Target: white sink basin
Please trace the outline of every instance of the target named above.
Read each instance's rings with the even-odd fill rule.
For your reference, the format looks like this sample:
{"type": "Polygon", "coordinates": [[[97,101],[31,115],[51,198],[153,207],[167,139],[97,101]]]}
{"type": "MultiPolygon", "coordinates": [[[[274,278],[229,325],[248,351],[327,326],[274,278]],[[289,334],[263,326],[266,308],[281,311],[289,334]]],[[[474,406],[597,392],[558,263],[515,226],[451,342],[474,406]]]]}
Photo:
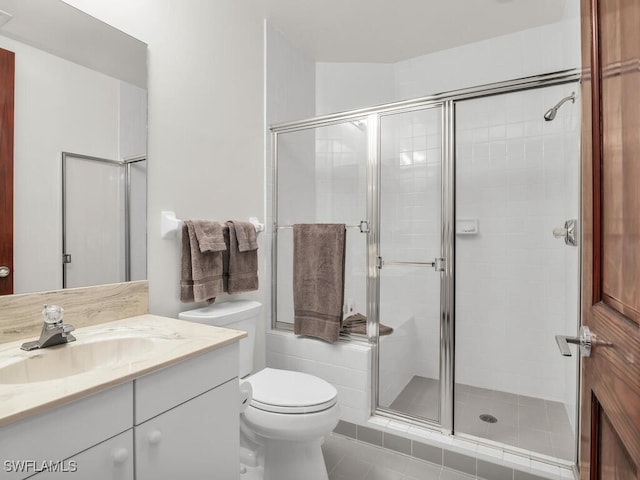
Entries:
{"type": "Polygon", "coordinates": [[[125,336],[121,337],[98,338],[84,341],[79,340],[75,342],[33,351],[9,359],[0,365],[0,384],[21,384],[54,380],[99,369],[109,369],[121,367],[136,361],[144,359],[157,344],[158,338],[125,336]]]}

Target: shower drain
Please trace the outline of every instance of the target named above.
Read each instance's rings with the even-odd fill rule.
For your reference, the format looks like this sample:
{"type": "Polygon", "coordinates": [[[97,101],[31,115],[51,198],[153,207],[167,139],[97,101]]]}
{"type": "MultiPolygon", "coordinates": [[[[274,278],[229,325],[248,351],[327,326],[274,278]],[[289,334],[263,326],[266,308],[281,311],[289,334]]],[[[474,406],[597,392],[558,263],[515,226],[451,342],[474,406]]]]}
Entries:
{"type": "Polygon", "coordinates": [[[489,423],[496,423],[499,421],[498,420],[495,416],[488,414],[482,414],[478,417],[483,421],[489,423]]]}

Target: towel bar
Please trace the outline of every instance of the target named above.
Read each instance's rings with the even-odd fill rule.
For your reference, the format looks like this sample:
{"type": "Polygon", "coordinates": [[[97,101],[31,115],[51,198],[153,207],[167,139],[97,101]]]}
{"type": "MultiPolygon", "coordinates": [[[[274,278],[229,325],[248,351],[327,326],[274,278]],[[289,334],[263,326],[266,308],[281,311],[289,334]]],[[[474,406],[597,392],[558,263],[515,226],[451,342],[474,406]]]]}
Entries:
{"type": "MultiPolygon", "coordinates": [[[[369,233],[369,222],[365,220],[364,220],[359,223],[360,224],[354,225],[345,225],[345,228],[359,228],[362,234],[363,233],[369,233]]],[[[276,225],[275,228],[278,229],[292,229],[294,225],[276,225]]]]}
{"type": "MultiPolygon", "coordinates": [[[[167,238],[173,235],[181,229],[183,221],[178,219],[173,211],[161,211],[161,234],[162,238],[167,238]]],[[[253,224],[257,233],[264,231],[264,224],[260,223],[256,217],[250,217],[249,222],[253,224]]]]}

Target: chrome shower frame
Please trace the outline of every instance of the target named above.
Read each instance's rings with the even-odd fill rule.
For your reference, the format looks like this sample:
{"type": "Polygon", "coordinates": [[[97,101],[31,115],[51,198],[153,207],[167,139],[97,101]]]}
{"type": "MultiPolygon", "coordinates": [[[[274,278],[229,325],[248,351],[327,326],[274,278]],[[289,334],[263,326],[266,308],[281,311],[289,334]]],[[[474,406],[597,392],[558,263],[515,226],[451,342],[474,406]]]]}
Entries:
{"type": "MultiPolygon", "coordinates": [[[[370,226],[367,243],[367,336],[355,335],[343,336],[340,341],[368,342],[372,349],[371,396],[371,414],[419,425],[447,434],[454,434],[455,334],[455,114],[456,102],[577,82],[581,79],[580,69],[571,69],[552,73],[527,77],[441,93],[434,95],[291,122],[277,124],[270,127],[271,135],[271,182],[272,254],[271,325],[273,329],[292,331],[292,324],[277,320],[277,241],[278,219],[277,205],[278,183],[278,170],[277,147],[280,134],[336,124],[347,121],[366,120],[368,137],[367,180],[367,220],[370,226]],[[376,264],[379,246],[380,196],[380,119],[382,115],[427,108],[436,106],[442,107],[442,177],[441,181],[442,197],[441,256],[446,259],[445,270],[441,273],[440,312],[440,413],[437,422],[415,417],[378,406],[379,381],[378,376],[378,334],[380,287],[379,270],[376,264]]],[[[486,444],[482,439],[461,434],[465,439],[480,444],[486,444]]],[[[533,452],[530,458],[538,458],[533,452]]],[[[511,450],[506,445],[504,451],[511,450]]]]}

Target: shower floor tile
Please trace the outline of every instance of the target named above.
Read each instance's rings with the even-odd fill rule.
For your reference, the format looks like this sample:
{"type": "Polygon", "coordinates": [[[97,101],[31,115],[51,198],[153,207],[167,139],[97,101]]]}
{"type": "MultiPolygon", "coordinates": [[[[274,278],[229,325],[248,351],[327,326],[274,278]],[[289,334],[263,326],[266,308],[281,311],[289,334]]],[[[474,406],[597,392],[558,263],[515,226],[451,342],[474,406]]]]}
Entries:
{"type": "MultiPolygon", "coordinates": [[[[463,384],[456,384],[455,393],[455,428],[457,432],[471,435],[567,460],[573,460],[575,440],[574,434],[564,404],[543,399],[476,387],[463,384]],[[489,423],[479,419],[482,414],[489,414],[497,419],[497,423],[489,423]]],[[[388,408],[410,415],[430,419],[437,419],[438,413],[439,383],[437,379],[414,376],[388,408]]]]}

